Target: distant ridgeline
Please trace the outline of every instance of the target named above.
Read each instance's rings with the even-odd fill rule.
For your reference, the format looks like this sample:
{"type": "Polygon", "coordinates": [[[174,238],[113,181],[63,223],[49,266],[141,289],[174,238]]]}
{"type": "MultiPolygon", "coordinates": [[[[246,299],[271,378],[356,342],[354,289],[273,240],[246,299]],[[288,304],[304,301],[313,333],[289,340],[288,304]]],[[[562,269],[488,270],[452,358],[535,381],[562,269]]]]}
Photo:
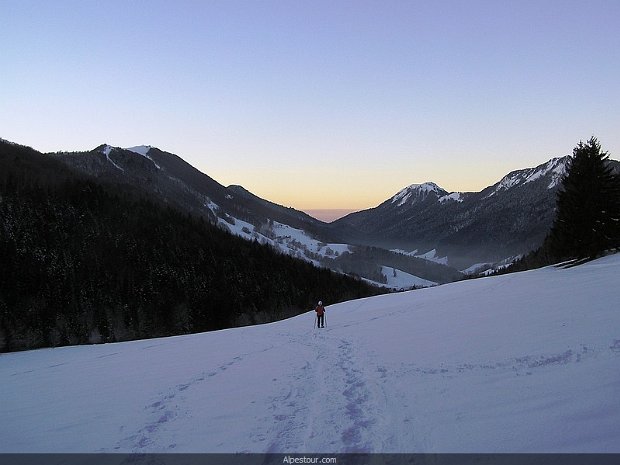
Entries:
{"type": "Polygon", "coordinates": [[[102,182],[70,168],[53,157],[0,139],[0,352],[72,344],[109,342],[190,333],[277,320],[309,310],[318,299],[332,303],[376,294],[382,292],[359,280],[332,272],[275,252],[270,247],[236,237],[200,218],[163,204],[126,185],[102,182]]]}

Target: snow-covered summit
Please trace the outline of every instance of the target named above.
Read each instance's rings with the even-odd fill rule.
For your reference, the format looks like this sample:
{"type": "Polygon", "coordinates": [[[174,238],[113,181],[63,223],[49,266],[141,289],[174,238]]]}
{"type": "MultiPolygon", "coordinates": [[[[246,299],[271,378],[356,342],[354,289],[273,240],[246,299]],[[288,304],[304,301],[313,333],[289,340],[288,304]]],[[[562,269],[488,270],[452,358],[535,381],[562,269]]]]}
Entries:
{"type": "Polygon", "coordinates": [[[405,188],[400,191],[390,199],[392,204],[397,203],[398,207],[424,200],[431,194],[435,195],[440,203],[443,204],[447,202],[463,202],[463,193],[457,192],[449,193],[433,182],[426,182],[421,184],[413,184],[405,188]]]}
{"type": "Polygon", "coordinates": [[[507,190],[517,186],[526,184],[537,180],[546,176],[550,175],[550,181],[547,188],[551,189],[558,185],[566,170],[566,165],[568,161],[569,157],[558,157],[551,160],[534,168],[530,168],[511,172],[499,181],[495,186],[495,189],[487,196],[489,197],[503,190],[507,190]]]}
{"type": "Polygon", "coordinates": [[[449,193],[433,182],[426,182],[421,184],[413,184],[401,190],[390,199],[392,203],[396,203],[399,207],[417,200],[423,200],[433,193],[438,197],[446,196],[449,193]]]}

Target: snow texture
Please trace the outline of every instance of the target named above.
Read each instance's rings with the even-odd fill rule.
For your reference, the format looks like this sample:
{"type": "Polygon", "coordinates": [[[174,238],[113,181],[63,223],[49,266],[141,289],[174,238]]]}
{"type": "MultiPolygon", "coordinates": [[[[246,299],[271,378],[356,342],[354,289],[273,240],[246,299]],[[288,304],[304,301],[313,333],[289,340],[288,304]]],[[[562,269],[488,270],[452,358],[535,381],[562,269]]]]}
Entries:
{"type": "Polygon", "coordinates": [[[414,251],[406,251],[402,249],[392,249],[389,251],[396,253],[397,253],[408,256],[417,256],[418,252],[418,249],[412,250],[414,251]]]}
{"type": "Polygon", "coordinates": [[[141,155],[146,157],[146,156],[148,152],[151,148],[151,146],[147,145],[142,145],[140,146],[130,147],[125,150],[127,150],[141,155]]]}
{"type": "Polygon", "coordinates": [[[443,196],[439,198],[440,203],[444,204],[442,203],[449,201],[455,201],[460,203],[463,202],[462,193],[456,192],[450,194],[443,196]]]}
{"type": "Polygon", "coordinates": [[[313,329],[314,311],[277,323],[192,335],[121,343],[38,350],[0,355],[0,452],[345,452],[620,452],[620,254],[568,269],[551,267],[517,274],[471,280],[425,289],[346,302],[328,307],[326,329],[313,329]]]}
{"type": "Polygon", "coordinates": [[[110,158],[110,154],[114,148],[115,147],[113,147],[109,145],[105,145],[103,149],[102,148],[102,153],[105,155],[107,160],[116,168],[124,172],[124,168],[123,168],[116,163],[110,158]]]}
{"type": "Polygon", "coordinates": [[[438,257],[436,249],[432,249],[424,254],[419,255],[415,255],[415,257],[423,259],[434,262],[439,264],[446,265],[448,264],[448,257],[446,256],[442,257],[438,257]]]}
{"type": "Polygon", "coordinates": [[[481,262],[483,263],[478,263],[474,264],[467,268],[463,270],[461,270],[462,273],[466,275],[474,275],[487,268],[491,268],[493,264],[494,263],[485,262],[481,262]]]}
{"type": "Polygon", "coordinates": [[[401,190],[390,199],[392,204],[398,202],[396,206],[399,207],[411,202],[418,198],[424,199],[429,193],[434,193],[441,197],[438,199],[441,204],[452,201],[463,202],[463,195],[459,192],[455,192],[446,194],[444,190],[436,184],[432,182],[427,182],[422,184],[413,184],[401,190]]]}
{"type": "Polygon", "coordinates": [[[395,268],[387,266],[382,266],[382,274],[387,277],[387,284],[374,283],[379,285],[394,289],[409,289],[414,287],[428,287],[437,285],[438,283],[427,280],[395,268]]]}
{"type": "Polygon", "coordinates": [[[320,266],[319,258],[333,258],[345,252],[349,252],[351,247],[347,244],[331,243],[324,243],[313,238],[304,231],[272,220],[271,225],[264,225],[258,228],[250,223],[231,217],[229,222],[219,219],[219,224],[228,229],[231,233],[249,240],[256,240],[261,243],[265,243],[270,245],[280,252],[294,256],[320,266]]]}
{"type": "Polygon", "coordinates": [[[151,161],[157,169],[161,169],[161,168],[148,154],[152,147],[149,145],[140,145],[142,146],[138,146],[127,148],[126,150],[130,151],[143,156],[151,161]]]}
{"type": "Polygon", "coordinates": [[[535,168],[531,168],[514,172],[507,175],[500,181],[493,192],[486,197],[490,197],[502,190],[507,190],[516,186],[535,181],[551,173],[551,181],[547,187],[550,190],[560,183],[566,169],[566,163],[563,158],[554,158],[546,163],[535,168]]]}
{"type": "Polygon", "coordinates": [[[413,184],[403,189],[391,198],[391,203],[398,202],[397,206],[399,207],[405,205],[412,197],[416,199],[419,195],[424,197],[430,193],[433,192],[437,194],[440,192],[445,192],[438,186],[432,182],[428,182],[421,184],[413,184]]]}

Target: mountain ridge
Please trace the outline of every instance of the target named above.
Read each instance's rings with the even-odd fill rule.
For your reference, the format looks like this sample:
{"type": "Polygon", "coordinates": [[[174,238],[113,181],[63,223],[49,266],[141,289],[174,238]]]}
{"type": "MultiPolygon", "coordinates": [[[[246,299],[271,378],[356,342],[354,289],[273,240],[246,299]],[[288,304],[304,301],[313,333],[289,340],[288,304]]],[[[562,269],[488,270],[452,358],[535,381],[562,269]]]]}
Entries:
{"type": "Polygon", "coordinates": [[[360,276],[368,279],[376,285],[384,285],[389,281],[382,271],[384,266],[397,262],[401,264],[398,273],[411,275],[411,286],[421,282],[448,282],[460,277],[457,271],[446,267],[443,273],[413,257],[405,262],[397,257],[388,257],[381,263],[368,262],[368,252],[356,248],[345,240],[352,232],[346,228],[335,229],[331,224],[322,222],[303,212],[262,199],[241,186],[233,185],[225,187],[178,156],[147,145],[125,149],[103,144],[88,152],[56,153],[50,155],[78,170],[94,176],[101,181],[143,190],[147,196],[153,196],[163,203],[203,218],[234,234],[249,240],[267,244],[281,252],[338,272],[360,276]]]}
{"type": "MultiPolygon", "coordinates": [[[[432,182],[408,186],[375,207],[350,214],[333,222],[334,228],[343,227],[352,228],[360,232],[354,239],[380,247],[410,251],[416,250],[422,253],[433,250],[440,256],[448,258],[448,263],[462,270],[478,263],[495,263],[527,253],[539,246],[550,228],[554,216],[555,196],[570,156],[552,158],[536,166],[512,171],[493,184],[477,192],[448,192],[432,182]]],[[[620,162],[609,160],[616,170],[620,171],[620,162]]]]}
{"type": "MultiPolygon", "coordinates": [[[[534,167],[512,171],[493,184],[478,192],[449,192],[432,181],[407,186],[375,207],[349,214],[330,223],[326,223],[293,208],[282,206],[256,196],[245,188],[234,184],[225,187],[178,156],[149,145],[141,145],[125,149],[103,144],[90,151],[50,154],[83,171],[119,184],[128,183],[141,186],[162,201],[209,220],[245,238],[273,244],[283,252],[341,271],[338,264],[321,253],[318,243],[333,244],[330,248],[343,250],[338,244],[360,245],[407,252],[416,251],[419,257],[433,256],[435,260],[457,269],[467,269],[474,265],[499,263],[527,253],[540,245],[551,224],[555,206],[555,196],[568,156],[553,158],[534,167]],[[273,221],[304,232],[313,244],[310,248],[292,237],[278,236],[280,231],[272,228],[273,221]]],[[[384,263],[377,263],[373,276],[380,277],[384,263]]],[[[368,270],[368,262],[360,267],[368,270]]]]}

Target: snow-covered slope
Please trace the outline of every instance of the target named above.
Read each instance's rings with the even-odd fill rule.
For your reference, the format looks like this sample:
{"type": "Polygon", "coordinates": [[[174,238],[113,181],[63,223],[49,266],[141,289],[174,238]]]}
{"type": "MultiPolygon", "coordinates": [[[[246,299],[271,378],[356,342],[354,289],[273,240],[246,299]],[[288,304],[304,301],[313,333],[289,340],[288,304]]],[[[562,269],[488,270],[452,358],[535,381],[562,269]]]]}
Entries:
{"type": "Polygon", "coordinates": [[[517,274],[461,282],[422,290],[364,299],[327,307],[327,328],[313,330],[313,312],[273,324],[187,336],[105,345],[61,348],[0,355],[0,452],[45,451],[156,451],[349,452],[353,451],[436,452],[620,452],[620,254],[569,269],[549,268],[517,274]]]}
{"type": "Polygon", "coordinates": [[[230,223],[218,217],[218,224],[234,234],[249,240],[255,240],[263,244],[268,244],[278,251],[312,263],[321,267],[320,258],[334,258],[342,253],[350,251],[350,244],[324,243],[312,237],[304,231],[276,221],[257,227],[250,223],[234,218],[229,217],[230,223]]]}
{"type": "Polygon", "coordinates": [[[392,267],[383,266],[381,272],[387,279],[387,284],[377,283],[375,285],[383,286],[394,289],[410,289],[414,287],[428,287],[437,285],[438,283],[430,281],[392,267]]]}
{"type": "Polygon", "coordinates": [[[503,178],[494,186],[492,191],[487,197],[493,196],[498,192],[529,183],[548,176],[550,177],[547,187],[547,189],[552,189],[559,185],[562,177],[565,173],[567,164],[569,157],[560,157],[552,159],[546,163],[533,168],[524,169],[511,172],[503,178]]]}
{"type": "Polygon", "coordinates": [[[161,168],[148,154],[152,147],[149,145],[140,145],[142,146],[138,146],[127,148],[126,150],[136,153],[143,156],[148,159],[151,160],[157,169],[161,169],[161,168]]]}

